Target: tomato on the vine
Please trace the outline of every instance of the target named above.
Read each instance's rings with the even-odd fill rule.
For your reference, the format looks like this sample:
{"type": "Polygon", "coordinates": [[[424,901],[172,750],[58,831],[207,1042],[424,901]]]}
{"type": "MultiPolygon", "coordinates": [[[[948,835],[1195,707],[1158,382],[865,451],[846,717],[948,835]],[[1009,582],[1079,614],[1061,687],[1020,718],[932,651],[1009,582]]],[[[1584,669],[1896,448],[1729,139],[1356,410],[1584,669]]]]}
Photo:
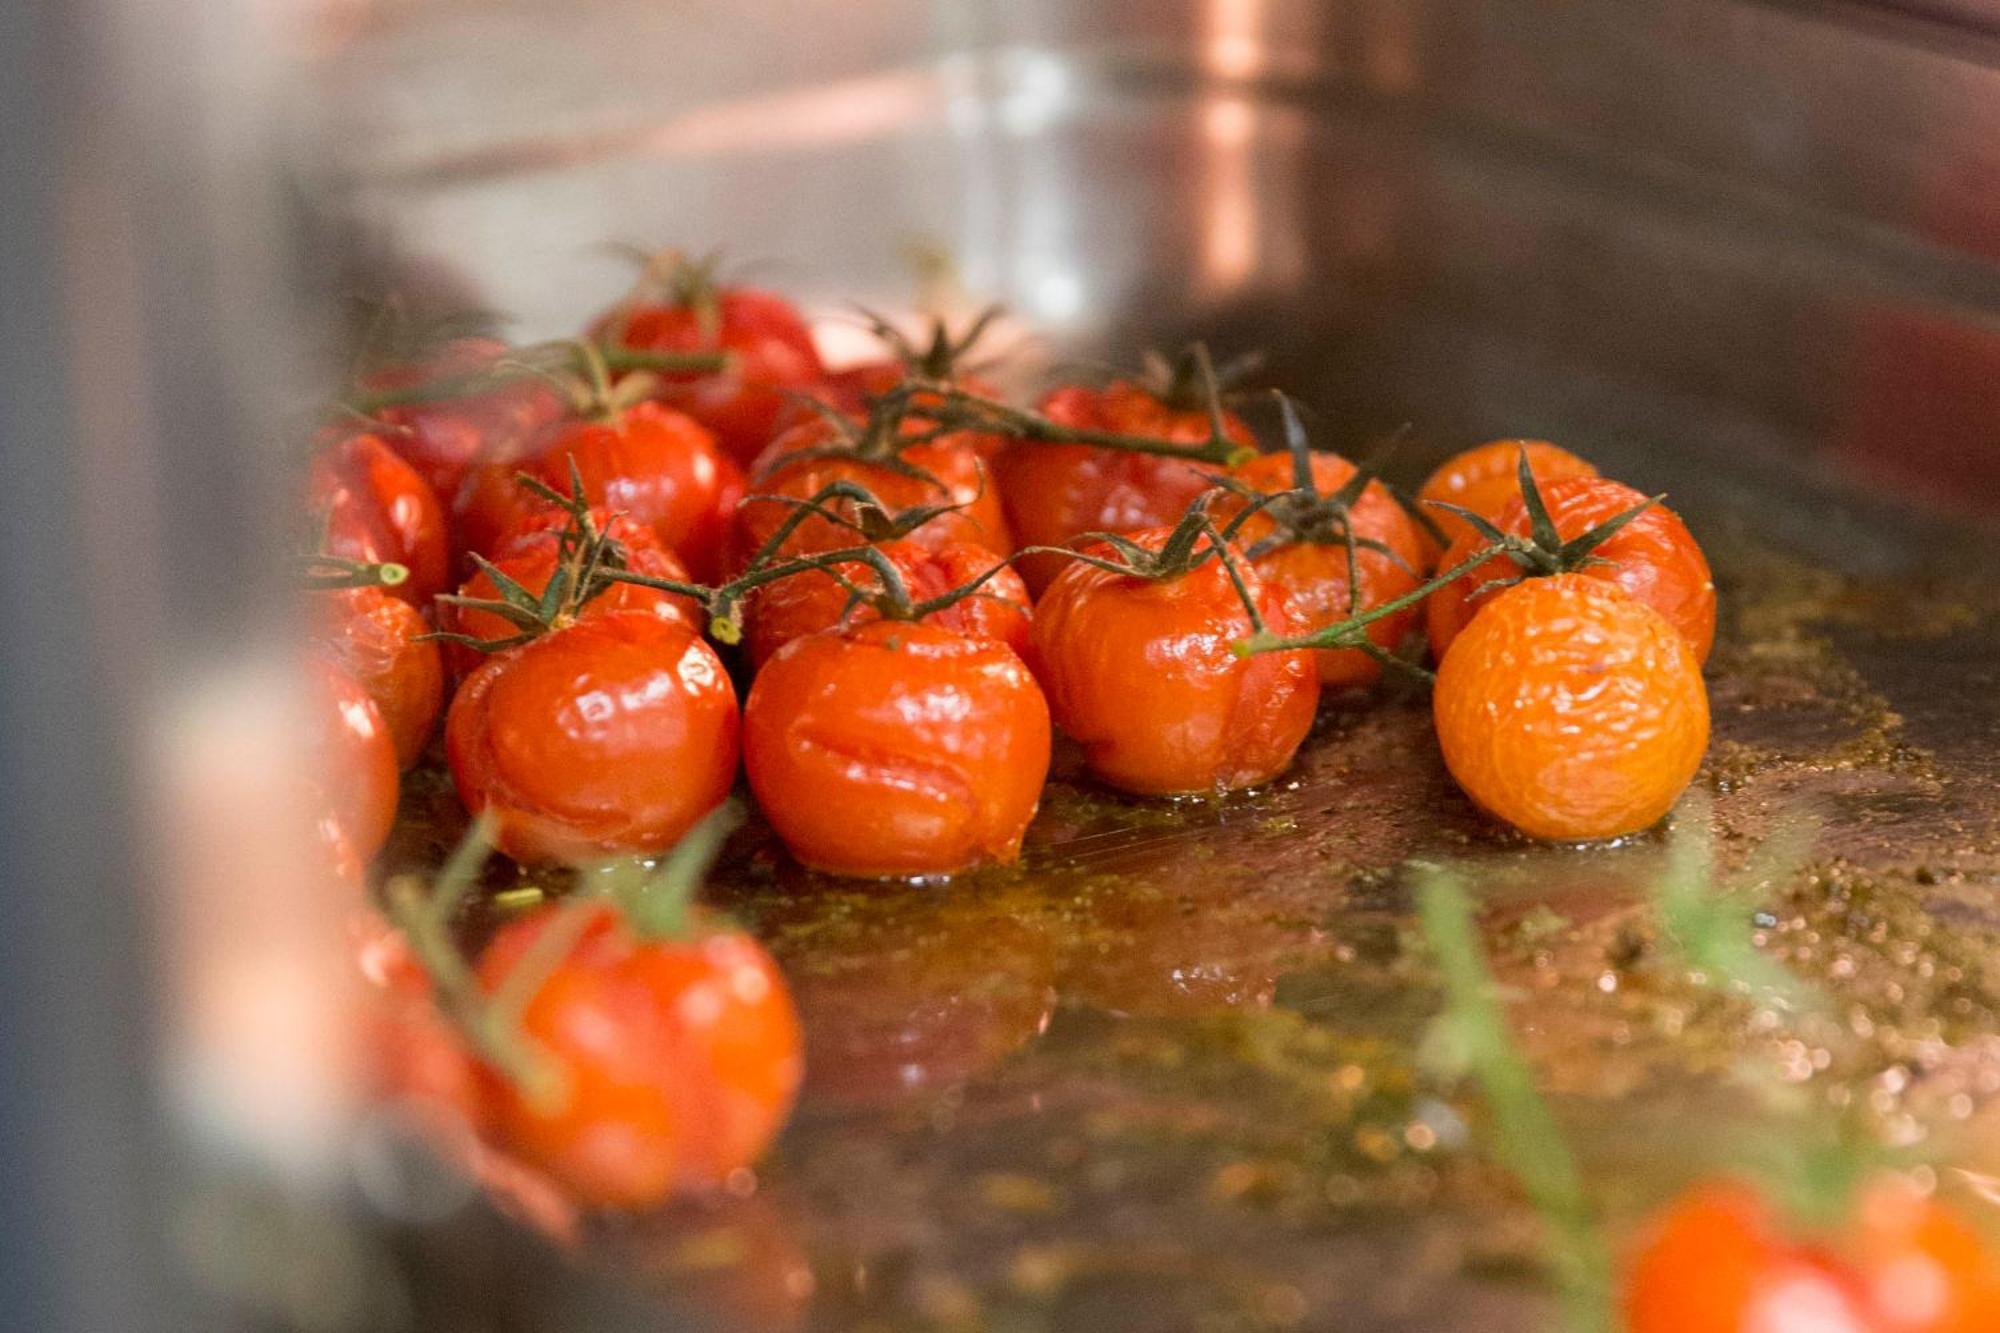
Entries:
{"type": "Polygon", "coordinates": [[[306,662],[309,761],[320,834],[329,844],[336,859],[350,857],[363,864],[372,859],[387,840],[395,819],[399,793],[399,769],[395,744],[383,716],[363,684],[328,657],[315,655],[306,662]]]}
{"type": "Polygon", "coordinates": [[[1525,451],[1533,478],[1542,486],[1570,477],[1595,477],[1598,468],[1569,451],[1549,442],[1536,440],[1494,440],[1452,456],[1432,472],[1417,494],[1422,513],[1438,526],[1448,543],[1474,530],[1462,517],[1433,502],[1443,501],[1464,508],[1490,521],[1497,520],[1511,502],[1521,497],[1517,471],[1519,459],[1525,451]]]}
{"type": "Polygon", "coordinates": [[[392,591],[421,610],[429,608],[432,598],[449,587],[451,551],[445,511],[430,484],[379,435],[360,433],[334,437],[315,451],[308,473],[307,510],[325,525],[318,548],[329,555],[362,562],[400,564],[408,570],[408,578],[392,591]]]}
{"type": "Polygon", "coordinates": [[[372,369],[356,385],[363,395],[391,395],[437,386],[438,397],[415,397],[379,407],[371,414],[386,441],[418,471],[446,504],[455,496],[468,470],[482,457],[516,453],[524,440],[564,415],[564,401],[547,385],[526,375],[480,389],[454,392],[454,383],[490,374],[510,350],[505,342],[482,335],[452,339],[422,356],[372,369]]]}
{"type": "Polygon", "coordinates": [[[319,648],[363,685],[378,708],[392,738],[401,768],[414,764],[430,741],[444,704],[444,667],[438,643],[425,638],[431,627],[414,607],[377,585],[328,591],[317,607],[315,635],[319,648]]]}

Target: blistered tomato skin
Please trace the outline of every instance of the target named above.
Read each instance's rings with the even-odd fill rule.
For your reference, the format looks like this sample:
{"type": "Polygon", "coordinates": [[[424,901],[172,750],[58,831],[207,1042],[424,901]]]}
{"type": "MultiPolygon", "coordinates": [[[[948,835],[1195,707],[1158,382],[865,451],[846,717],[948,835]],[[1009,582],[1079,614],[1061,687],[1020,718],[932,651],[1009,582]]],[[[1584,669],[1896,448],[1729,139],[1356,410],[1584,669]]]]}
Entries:
{"type": "MultiPolygon", "coordinates": [[[[1230,646],[1254,633],[1249,615],[1220,561],[1212,558],[1186,575],[1163,581],[1146,580],[1073,561],[1035,606],[1035,660],[1057,725],[1081,745],[1091,772],[1109,785],[1142,795],[1204,794],[1262,784],[1285,770],[1312,725],[1319,696],[1318,675],[1310,654],[1302,651],[1235,657],[1230,646]]],[[[1299,631],[1288,598],[1245,565],[1242,573],[1268,629],[1283,635],[1299,631]]],[[[1134,535],[1139,543],[1157,550],[1168,534],[1159,529],[1134,535]]]]}
{"type": "MultiPolygon", "coordinates": [[[[1576,572],[1610,582],[1660,613],[1686,637],[1698,661],[1706,661],[1713,642],[1716,618],[1716,590],[1705,555],[1680,518],[1664,506],[1656,505],[1637,516],[1593,551],[1596,562],[1576,572]]],[[[1540,487],[1545,505],[1561,539],[1568,542],[1646,502],[1647,497],[1632,488],[1601,477],[1577,477],[1540,487]]],[[[1432,652],[1441,658],[1453,639],[1494,594],[1474,595],[1493,582],[1520,576],[1520,567],[1501,556],[1437,590],[1424,604],[1432,652]]],[[[1476,555],[1488,542],[1468,529],[1441,558],[1440,569],[1453,568],[1476,555]]],[[[1501,513],[1496,524],[1503,532],[1522,537],[1530,536],[1531,524],[1524,501],[1516,499],[1501,513]]]]}
{"type": "MultiPolygon", "coordinates": [[[[1175,523],[1222,469],[1215,465],[1154,455],[1084,446],[1021,442],[1008,447],[995,461],[994,469],[1007,519],[1018,546],[1062,546],[1083,533],[1102,531],[1122,534],[1175,523]]],[[[1101,390],[1071,385],[1048,394],[1039,406],[1042,414],[1064,426],[1140,435],[1194,445],[1207,441],[1211,427],[1206,410],[1172,408],[1141,385],[1119,380],[1101,390]]],[[[1031,590],[1040,594],[1065,567],[1062,555],[1033,553],[1016,564],[1031,590]]],[[[1254,435],[1235,413],[1224,412],[1225,433],[1234,443],[1253,449],[1254,435]]]]}
{"type": "Polygon", "coordinates": [[[758,674],[746,703],[744,749],[749,781],[766,816],[799,861],[816,868],[856,878],[940,874],[1014,861],[1046,780],[1052,742],[1047,705],[1024,663],[1006,647],[930,625],[877,620],[848,630],[808,635],[781,648],[758,674]]]}
{"type": "MultiPolygon", "coordinates": [[[[585,1206],[638,1209],[656,1205],[679,1192],[715,1190],[733,1171],[753,1164],[781,1128],[802,1078],[801,1035],[787,985],[768,955],[748,936],[695,924],[688,939],[647,940],[636,937],[612,908],[596,908],[580,939],[528,1001],[521,1015],[521,1031],[554,1064],[562,1085],[549,1105],[532,1103],[502,1079],[491,1078],[494,1131],[504,1146],[550,1176],[585,1206]]],[[[503,927],[479,962],[480,981],[490,993],[499,989],[555,918],[548,910],[503,927]]]]}
{"type": "Polygon", "coordinates": [[[1524,449],[1538,487],[1570,477],[1593,477],[1599,474],[1595,466],[1560,446],[1540,440],[1497,440],[1469,449],[1447,460],[1431,474],[1418,493],[1418,501],[1426,516],[1440,528],[1449,543],[1476,531],[1463,518],[1430,502],[1445,501],[1495,522],[1513,501],[1519,499],[1518,462],[1524,449]]]}
{"type": "Polygon", "coordinates": [[[694,630],[647,612],[622,612],[585,619],[490,659],[463,683],[446,718],[447,755],[462,801],[473,814],[490,809],[498,817],[497,844],[504,853],[522,862],[578,862],[612,855],[662,852],[726,798],[734,779],[738,754],[738,711],[734,690],[719,657],[694,630]]]}
{"type": "Polygon", "coordinates": [[[1699,666],[1683,635],[1657,613],[1601,579],[1571,574],[1529,580],[1498,595],[1454,641],[1439,668],[1433,699],[1435,724],[1446,765],[1469,797],[1487,812],[1535,838],[1564,841],[1605,839],[1641,831],[1663,818],[1697,771],[1707,746],[1710,710],[1699,666]]]}
{"type": "Polygon", "coordinates": [[[450,540],[444,508],[427,482],[379,436],[355,433],[335,440],[316,451],[309,470],[307,506],[309,513],[324,520],[324,554],[365,562],[402,564],[409,572],[407,580],[391,591],[420,610],[428,609],[434,596],[450,587],[450,540]]]}
{"type": "Polygon", "coordinates": [[[316,639],[324,652],[363,684],[380,711],[392,737],[400,766],[407,769],[421,756],[435,730],[444,702],[444,666],[438,643],[423,638],[431,627],[413,607],[376,586],[329,592],[320,608],[316,639]]]}
{"type": "Polygon", "coordinates": [[[400,784],[396,748],[387,724],[363,683],[326,657],[314,656],[306,662],[308,698],[313,724],[310,780],[316,795],[322,836],[337,852],[365,865],[384,846],[395,820],[400,784]]]}

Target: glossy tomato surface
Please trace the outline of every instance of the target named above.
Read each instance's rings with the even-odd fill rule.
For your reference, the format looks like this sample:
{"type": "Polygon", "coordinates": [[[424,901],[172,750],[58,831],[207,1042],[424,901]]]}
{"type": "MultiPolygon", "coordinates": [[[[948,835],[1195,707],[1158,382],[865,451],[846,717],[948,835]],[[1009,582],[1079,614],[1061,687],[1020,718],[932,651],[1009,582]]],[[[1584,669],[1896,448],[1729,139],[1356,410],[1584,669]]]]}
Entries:
{"type": "Polygon", "coordinates": [[[322,836],[342,855],[350,854],[362,864],[372,859],[386,842],[395,818],[399,794],[399,771],[395,744],[387,724],[364,684],[325,656],[314,655],[306,663],[310,774],[322,836]]]}
{"type": "Polygon", "coordinates": [[[801,863],[833,873],[864,877],[942,874],[1015,859],[1047,776],[1051,741],[1048,707],[1024,663],[1006,646],[925,624],[876,620],[849,629],[804,636],[782,647],[759,671],[746,702],[744,748],[749,781],[767,818],[801,863]]]}
{"type": "Polygon", "coordinates": [[[394,589],[395,594],[423,611],[437,594],[449,588],[451,549],[445,510],[429,484],[380,435],[351,433],[322,445],[313,456],[308,477],[307,509],[316,522],[324,523],[322,551],[328,555],[371,563],[397,563],[409,569],[408,579],[394,589]]]}
{"type": "Polygon", "coordinates": [[[315,639],[328,656],[361,683],[377,706],[392,738],[400,766],[407,769],[421,756],[435,730],[445,700],[444,662],[438,643],[424,638],[432,628],[416,609],[378,586],[319,593],[316,611],[315,639]]]}

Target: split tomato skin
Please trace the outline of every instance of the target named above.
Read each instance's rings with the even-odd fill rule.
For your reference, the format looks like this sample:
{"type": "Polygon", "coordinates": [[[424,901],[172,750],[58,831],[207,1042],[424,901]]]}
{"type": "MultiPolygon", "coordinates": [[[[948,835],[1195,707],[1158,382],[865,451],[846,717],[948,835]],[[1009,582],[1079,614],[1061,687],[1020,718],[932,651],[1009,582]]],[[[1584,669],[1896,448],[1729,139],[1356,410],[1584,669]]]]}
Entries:
{"type": "MultiPolygon", "coordinates": [[[[879,620],[879,613],[863,603],[849,607],[849,592],[828,573],[812,569],[757,587],[746,600],[744,644],[753,667],[759,668],[787,643],[809,634],[879,620]]],[[[1026,661],[1030,652],[1031,602],[1024,584],[1012,570],[1003,568],[969,597],[925,617],[923,622],[969,637],[1003,643],[1026,661]]],[[[922,602],[969,583],[1000,564],[1000,558],[984,546],[958,542],[931,547],[910,540],[894,540],[876,546],[899,572],[913,601],[922,602]]],[[[839,575],[863,588],[879,588],[879,574],[867,564],[857,561],[838,565],[839,575]]]]}
{"type": "MultiPolygon", "coordinates": [[[[1123,534],[1173,524],[1223,469],[1208,463],[1089,446],[1013,443],[995,461],[995,473],[1007,520],[1019,545],[1063,546],[1084,533],[1099,531],[1123,534]]],[[[1208,439],[1211,424],[1206,410],[1173,407],[1139,383],[1118,380],[1101,389],[1067,385],[1044,397],[1038,410],[1063,426],[1143,435],[1197,446],[1208,439]]],[[[1063,571],[1065,560],[1058,553],[1030,553],[1016,564],[1031,590],[1039,595],[1063,571]]],[[[1225,411],[1223,418],[1226,437],[1245,448],[1255,448],[1254,434],[1236,414],[1225,411]]]]}
{"type": "Polygon", "coordinates": [[[463,682],[446,717],[446,754],[462,801],[472,814],[490,809],[497,818],[496,844],[521,863],[582,862],[614,855],[662,853],[726,798],[735,778],[740,721],[734,688],[720,659],[694,629],[648,612],[624,611],[582,619],[488,660],[463,682]]]}
{"type": "Polygon", "coordinates": [[[314,655],[306,663],[307,704],[310,709],[312,774],[322,834],[340,856],[349,854],[362,865],[371,860],[385,845],[394,822],[399,798],[399,770],[396,747],[385,719],[361,681],[326,657],[314,655]]]}
{"type": "MultiPolygon", "coordinates": [[[[801,1034],[788,987],[769,956],[748,936],[695,923],[687,938],[647,939],[637,936],[614,908],[606,903],[581,909],[592,913],[579,938],[521,1010],[522,1035],[549,1057],[562,1085],[548,1104],[535,1104],[498,1076],[490,1079],[493,1131],[503,1147],[545,1173],[584,1206],[638,1210],[656,1205],[682,1191],[716,1190],[732,1171],[753,1164],[782,1127],[802,1078],[801,1034]]],[[[504,926],[477,964],[480,984],[490,993],[498,990],[563,909],[548,909],[504,926]]]]}
{"type": "Polygon", "coordinates": [[[811,391],[825,375],[810,329],[793,304],[776,294],[738,286],[714,291],[711,303],[628,303],[609,312],[591,325],[591,337],[606,344],[653,352],[726,352],[731,364],[721,372],[664,374],[656,396],[711,429],[724,451],[741,464],[751,461],[770,441],[791,393],[811,391]]]}
{"type": "MultiPolygon", "coordinates": [[[[374,415],[387,441],[433,488],[442,501],[454,497],[471,467],[483,456],[515,452],[526,439],[563,416],[565,403],[549,386],[524,377],[478,393],[397,404],[381,408],[374,415]]],[[[503,341],[485,336],[453,339],[425,358],[378,369],[365,376],[358,385],[364,393],[390,392],[443,383],[488,372],[510,351],[503,341]]]]}
{"type": "MultiPolygon", "coordinates": [[[[1706,557],[1682,520],[1670,510],[1656,504],[1620,529],[1592,552],[1601,561],[1576,572],[1605,580],[1659,612],[1687,638],[1698,662],[1705,662],[1712,646],[1716,619],[1716,590],[1706,557]]],[[[1648,498],[1631,487],[1600,477],[1578,477],[1551,483],[1540,491],[1559,535],[1567,542],[1643,503],[1648,498]]],[[[1433,593],[1425,603],[1427,630],[1434,654],[1440,659],[1454,638],[1493,595],[1474,596],[1489,583],[1518,576],[1521,568],[1505,557],[1496,557],[1433,593]]],[[[1469,527],[1441,558],[1440,569],[1453,568],[1474,556],[1488,543],[1469,527]]],[[[1528,537],[1532,526],[1523,500],[1516,499],[1497,518],[1496,526],[1510,535],[1528,537]]]]}
{"type": "Polygon", "coordinates": [[[379,435],[362,433],[334,439],[317,450],[309,468],[307,511],[326,520],[322,552],[332,556],[371,563],[397,563],[407,568],[410,576],[392,592],[421,611],[450,586],[451,545],[445,510],[429,484],[379,435]]]}
{"type": "MultiPolygon", "coordinates": [[[[1378,542],[1387,552],[1364,547],[1356,548],[1354,566],[1360,587],[1358,598],[1352,594],[1346,544],[1291,542],[1252,560],[1264,579],[1292,597],[1296,617],[1307,630],[1323,628],[1407,594],[1418,586],[1427,558],[1424,533],[1383,484],[1371,481],[1349,510],[1348,525],[1356,540],[1378,542]]],[[[1380,679],[1382,664],[1359,649],[1318,649],[1312,653],[1323,686],[1332,689],[1364,687],[1380,679]]],[[[1235,470],[1236,479],[1268,495],[1292,488],[1294,481],[1292,461],[1286,454],[1266,454],[1235,470]]],[[[1310,457],[1314,489],[1324,496],[1338,492],[1355,475],[1354,465],[1334,454],[1316,453],[1310,457]]],[[[1384,651],[1393,651],[1417,623],[1418,606],[1374,621],[1367,629],[1368,638],[1384,651]]],[[[1245,548],[1254,548],[1275,527],[1270,520],[1252,515],[1236,537],[1245,548]]],[[[1243,506],[1217,507],[1217,517],[1224,520],[1243,506]]]]}
{"type": "Polygon", "coordinates": [[[1447,768],[1475,805],[1532,837],[1556,841],[1601,840],[1639,832],[1662,818],[1691,781],[1705,753],[1709,731],[1709,704],[1698,664],[1684,636],[1659,614],[1602,579],[1566,574],[1527,580],[1496,596],[1454,641],[1439,667],[1432,703],[1436,730],[1447,768]]]}
{"type": "Polygon", "coordinates": [[[416,609],[379,586],[328,591],[318,607],[316,641],[323,652],[361,683],[377,706],[390,733],[401,769],[413,765],[428,745],[443,709],[445,689],[443,657],[437,642],[423,638],[431,628],[416,609]]]}
{"type": "Polygon", "coordinates": [[[1049,707],[1024,663],[1007,647],[930,625],[881,620],[795,639],[777,652],[756,676],[745,708],[744,749],[748,779],[767,818],[800,863],[852,878],[938,875],[1014,861],[1039,801],[1051,758],[1049,707]]]}
{"type": "Polygon", "coordinates": [[[1598,468],[1577,455],[1550,442],[1537,440],[1496,440],[1468,449],[1446,460],[1428,478],[1418,492],[1418,504],[1451,543],[1476,530],[1460,516],[1433,503],[1442,500],[1496,522],[1511,502],[1519,499],[1518,464],[1524,450],[1538,487],[1572,477],[1595,477],[1598,468]]]}
{"type": "MultiPolygon", "coordinates": [[[[1236,658],[1230,645],[1253,634],[1251,618],[1219,559],[1212,558],[1186,574],[1160,582],[1112,572],[1078,560],[1059,576],[1036,604],[1033,641],[1037,666],[1056,724],[1083,747],[1086,763],[1098,779],[1124,791],[1153,796],[1201,794],[1260,785],[1285,770],[1312,725],[1319,696],[1319,677],[1309,652],[1285,651],[1236,658]]],[[[1279,635],[1299,632],[1289,598],[1237,555],[1246,585],[1268,628],[1279,635]]],[[[1156,528],[1131,538],[1154,551],[1163,546],[1169,530],[1156,528]]]]}

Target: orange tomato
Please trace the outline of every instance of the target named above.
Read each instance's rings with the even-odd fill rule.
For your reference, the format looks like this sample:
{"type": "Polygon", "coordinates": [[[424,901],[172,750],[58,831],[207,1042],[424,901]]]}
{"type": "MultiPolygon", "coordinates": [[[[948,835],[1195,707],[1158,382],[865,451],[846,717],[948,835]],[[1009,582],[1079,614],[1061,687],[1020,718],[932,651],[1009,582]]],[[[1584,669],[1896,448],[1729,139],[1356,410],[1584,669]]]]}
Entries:
{"type": "Polygon", "coordinates": [[[431,628],[416,609],[379,586],[330,591],[319,604],[316,636],[320,649],[362,684],[380,711],[391,736],[400,766],[407,769],[421,756],[434,731],[444,703],[444,666],[438,643],[423,638],[431,628]]]}
{"type": "Polygon", "coordinates": [[[1497,595],[1453,642],[1440,665],[1433,697],[1434,722],[1447,767],[1466,794],[1483,809],[1535,838],[1567,841],[1611,838],[1643,830],[1663,817],[1693,777],[1707,748],[1709,705],[1697,661],[1684,636],[1659,614],[1602,579],[1566,574],[1528,580],[1497,595]]]}
{"type": "MultiPolygon", "coordinates": [[[[1679,516],[1657,504],[1635,518],[1594,549],[1593,556],[1607,563],[1587,565],[1575,572],[1610,582],[1660,613],[1686,637],[1698,662],[1705,662],[1712,644],[1717,611],[1713,579],[1703,552],[1679,516]]],[[[1645,495],[1618,482],[1596,477],[1577,477],[1537,487],[1559,535],[1567,542],[1645,502],[1645,495]]],[[[1428,633],[1434,654],[1441,659],[1453,639],[1494,594],[1473,595],[1489,583],[1522,575],[1522,569],[1506,557],[1497,557],[1431,594],[1425,604],[1428,633]]],[[[1476,554],[1487,542],[1468,526],[1439,561],[1441,570],[1455,567],[1476,554]]],[[[1502,532],[1525,538],[1532,527],[1523,499],[1514,500],[1495,522],[1502,532]]]]}
{"type": "Polygon", "coordinates": [[[309,469],[307,503],[309,512],[326,520],[322,549],[325,554],[369,563],[397,563],[409,569],[408,579],[391,591],[422,611],[449,586],[451,552],[445,510],[429,484],[377,434],[350,434],[332,439],[315,453],[309,469]]]}
{"type": "Polygon", "coordinates": [[[308,702],[313,711],[311,782],[317,794],[322,836],[338,851],[364,863],[372,859],[385,843],[394,822],[399,795],[399,772],[395,745],[387,724],[363,683],[327,658],[315,656],[307,661],[308,702]]]}
{"type": "MultiPolygon", "coordinates": [[[[1115,573],[1078,560],[1054,580],[1036,606],[1033,640],[1037,665],[1056,724],[1080,744],[1092,774],[1114,787],[1145,795],[1190,794],[1253,786],[1282,773],[1311,727],[1319,695],[1318,674],[1307,652],[1266,653],[1238,659],[1230,645],[1254,632],[1250,616],[1219,559],[1212,558],[1184,575],[1161,581],[1115,573]]],[[[1246,585],[1268,628],[1277,633],[1298,633],[1289,598],[1239,558],[1246,585]]],[[[1134,533],[1133,540],[1154,551],[1164,545],[1168,529],[1134,533]]]]}
{"type": "MultiPolygon", "coordinates": [[[[716,1189],[735,1170],[753,1164],[782,1127],[802,1076],[801,1034],[786,982],[764,950],[743,933],[696,923],[686,938],[652,939],[637,936],[614,907],[595,904],[581,936],[528,1001],[520,1016],[521,1033],[551,1060],[560,1082],[553,1105],[536,1105],[505,1079],[492,1078],[493,1125],[501,1146],[547,1174],[584,1205],[634,1209],[655,1205],[682,1189],[716,1189]]],[[[550,908],[504,926],[478,962],[479,980],[488,993],[498,990],[558,915],[550,908]]]]}
{"type": "Polygon", "coordinates": [[[1015,859],[1047,774],[1051,744],[1048,708],[1032,676],[1014,652],[991,640],[968,638],[935,625],[881,620],[795,639],[777,652],[756,676],[744,712],[744,757],[750,784],[771,824],[801,863],[838,874],[865,877],[945,874],[1015,859]]]}
{"type": "Polygon", "coordinates": [[[446,752],[461,799],[470,812],[492,809],[498,819],[496,843],[505,854],[523,862],[576,861],[664,851],[727,797],[737,771],[739,717],[734,689],[714,650],[689,626],[648,612],[625,611],[585,618],[490,659],[465,680],[447,713],[446,752]]]}
{"type": "MultiPolygon", "coordinates": [[[[847,623],[850,627],[880,618],[874,608],[863,603],[849,607],[849,592],[828,573],[814,570],[794,574],[757,588],[746,598],[744,643],[753,667],[759,667],[791,640],[847,623]]],[[[969,597],[924,618],[924,622],[956,633],[1001,642],[1025,659],[1030,647],[1030,600],[1018,575],[1004,567],[969,597]]],[[[922,602],[969,583],[1001,562],[986,546],[951,542],[933,548],[906,539],[880,543],[877,548],[894,565],[914,602],[922,602]]],[[[863,589],[880,589],[879,573],[857,560],[837,566],[840,575],[863,589]]]]}
{"type": "MultiPolygon", "coordinates": [[[[1174,524],[1222,469],[1216,465],[1154,455],[1085,446],[1019,442],[1008,447],[995,461],[995,473],[1010,528],[1020,545],[1062,546],[1084,533],[1100,531],[1124,534],[1174,524]]],[[[1071,385],[1052,391],[1040,403],[1041,414],[1064,426],[1146,436],[1195,445],[1207,440],[1211,425],[1205,408],[1170,405],[1142,384],[1118,380],[1102,389],[1071,385]]],[[[1058,554],[1036,553],[1023,556],[1017,565],[1030,589],[1039,595],[1062,572],[1066,561],[1058,554]]],[[[1238,445],[1254,447],[1254,435],[1235,413],[1224,412],[1225,434],[1238,445]]]]}
{"type": "Polygon", "coordinates": [[[1519,495],[1518,464],[1521,452],[1527,452],[1531,473],[1540,487],[1565,478],[1597,476],[1597,469],[1587,461],[1552,443],[1536,440],[1497,440],[1468,449],[1446,460],[1427,479],[1417,494],[1425,515],[1437,524],[1449,542],[1475,530],[1463,518],[1430,502],[1446,501],[1494,522],[1519,495]]]}
{"type": "MultiPolygon", "coordinates": [[[[1354,564],[1359,583],[1358,596],[1351,586],[1345,542],[1290,541],[1252,559],[1261,576],[1291,597],[1296,617],[1307,630],[1322,628],[1411,592],[1417,587],[1427,559],[1424,532],[1380,482],[1370,482],[1348,511],[1347,526],[1357,540],[1378,542],[1387,552],[1357,546],[1354,564]]],[[[1334,688],[1366,686],[1380,678],[1382,666],[1359,649],[1319,649],[1312,653],[1322,684],[1334,688]]],[[[1266,454],[1236,469],[1236,479],[1269,495],[1293,488],[1293,462],[1287,454],[1266,454]]],[[[1316,453],[1311,456],[1312,487],[1323,496],[1336,494],[1355,475],[1354,465],[1334,454],[1316,453]]],[[[1417,621],[1417,605],[1370,624],[1367,637],[1383,650],[1395,650],[1417,621]]],[[[1248,519],[1236,539],[1250,550],[1273,536],[1275,524],[1260,514],[1248,519]]],[[[1240,501],[1216,506],[1218,521],[1241,509],[1240,501]]]]}

